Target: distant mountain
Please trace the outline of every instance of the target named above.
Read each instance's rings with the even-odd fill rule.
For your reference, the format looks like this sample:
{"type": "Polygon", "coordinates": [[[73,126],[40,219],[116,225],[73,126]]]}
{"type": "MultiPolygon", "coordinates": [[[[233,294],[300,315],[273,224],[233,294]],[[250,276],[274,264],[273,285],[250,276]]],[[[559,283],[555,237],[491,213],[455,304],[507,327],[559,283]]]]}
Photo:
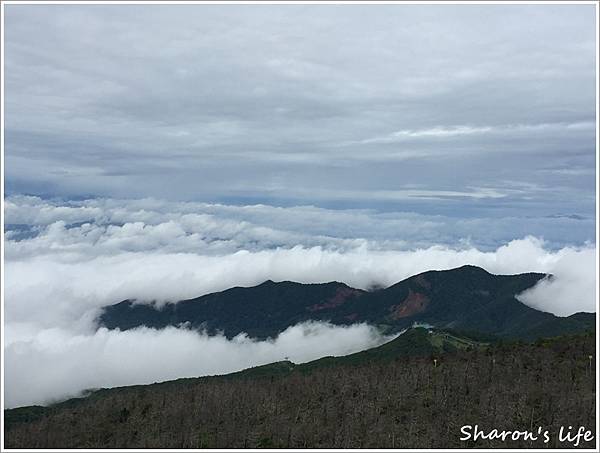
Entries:
{"type": "Polygon", "coordinates": [[[514,297],[544,278],[552,278],[546,274],[530,273],[515,275],[494,275],[476,266],[463,266],[452,270],[426,272],[409,278],[387,288],[374,291],[368,291],[352,288],[343,283],[305,284],[285,281],[277,283],[269,280],[257,286],[248,288],[238,287],[188,300],[165,304],[161,308],[128,300],[104,308],[97,323],[108,328],[125,330],[141,326],[157,328],[186,324],[195,329],[205,330],[212,334],[222,331],[229,339],[245,331],[251,337],[263,339],[276,336],[290,326],[309,320],[328,321],[337,325],[347,325],[359,322],[366,322],[377,326],[385,332],[396,332],[418,323],[427,323],[437,327],[481,332],[514,339],[531,339],[585,331],[595,328],[595,313],[580,313],[564,318],[528,307],[514,297]]]}
{"type": "MultiPolygon", "coordinates": [[[[86,397],[68,400],[48,407],[34,406],[4,410],[5,448],[118,448],[210,448],[408,448],[567,448],[572,444],[558,442],[560,426],[583,426],[595,430],[595,368],[590,358],[595,354],[595,336],[591,333],[528,343],[520,342],[490,342],[451,331],[416,328],[377,348],[343,357],[329,357],[298,365],[291,362],[279,362],[223,376],[180,379],[163,383],[96,390],[86,397]],[[465,442],[459,440],[461,426],[476,424],[488,430],[497,427],[524,430],[542,426],[551,433],[548,445],[540,435],[535,442],[521,438],[517,441],[496,439],[465,442]]],[[[580,447],[592,448],[595,437],[580,447]]]]}

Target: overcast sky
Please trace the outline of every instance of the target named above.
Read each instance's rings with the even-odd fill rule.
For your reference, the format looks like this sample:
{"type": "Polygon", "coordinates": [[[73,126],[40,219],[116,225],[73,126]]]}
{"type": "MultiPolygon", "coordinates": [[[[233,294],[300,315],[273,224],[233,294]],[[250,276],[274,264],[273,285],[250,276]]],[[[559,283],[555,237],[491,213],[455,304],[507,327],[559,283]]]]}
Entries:
{"type": "Polygon", "coordinates": [[[7,5],[5,18],[6,178],[7,192],[65,197],[100,196],[135,198],[150,196],[166,199],[286,205],[307,204],[329,208],[359,207],[461,216],[547,215],[568,214],[594,218],[595,144],[595,14],[593,5],[219,5],[67,6],[7,5]]]}

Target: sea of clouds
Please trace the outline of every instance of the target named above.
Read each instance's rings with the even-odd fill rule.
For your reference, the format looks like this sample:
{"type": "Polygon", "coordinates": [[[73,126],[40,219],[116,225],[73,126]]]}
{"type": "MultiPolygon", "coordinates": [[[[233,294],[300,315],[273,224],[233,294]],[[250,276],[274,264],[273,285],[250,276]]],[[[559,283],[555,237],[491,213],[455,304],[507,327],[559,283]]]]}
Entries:
{"type": "MultiPolygon", "coordinates": [[[[423,271],[473,264],[497,274],[544,272],[556,276],[519,296],[528,305],[563,316],[582,311],[595,311],[596,271],[596,248],[593,242],[569,246],[527,235],[506,239],[510,219],[456,219],[407,213],[384,213],[365,210],[333,210],[311,207],[236,206],[200,203],[174,203],[151,199],[139,200],[94,199],[78,201],[44,200],[36,197],[15,196],[5,199],[5,301],[4,305],[5,407],[47,403],[78,394],[85,389],[152,382],[175,378],[225,373],[286,358],[299,363],[327,355],[341,355],[372,347],[388,340],[367,324],[339,327],[323,323],[307,323],[294,326],[269,341],[258,341],[243,335],[232,340],[179,328],[157,330],[142,328],[124,332],[97,329],[95,320],[102,307],[129,298],[159,303],[194,297],[235,286],[253,286],[268,279],[313,282],[341,281],[358,288],[386,286],[423,271]]],[[[522,228],[541,229],[544,221],[559,228],[581,225],[581,219],[557,218],[520,221],[522,228]]]]}

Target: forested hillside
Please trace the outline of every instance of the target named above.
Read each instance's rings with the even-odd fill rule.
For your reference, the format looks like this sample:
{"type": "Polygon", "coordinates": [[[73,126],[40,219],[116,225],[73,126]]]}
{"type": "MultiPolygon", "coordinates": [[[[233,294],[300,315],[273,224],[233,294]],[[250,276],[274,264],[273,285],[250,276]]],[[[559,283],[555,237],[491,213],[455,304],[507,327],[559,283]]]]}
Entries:
{"type": "Polygon", "coordinates": [[[550,336],[579,333],[595,327],[595,315],[591,313],[578,313],[568,317],[561,317],[529,307],[518,300],[517,295],[533,286],[542,279],[551,277],[538,273],[530,273],[515,275],[494,275],[476,266],[463,266],[455,269],[440,271],[430,271],[411,277],[384,289],[369,291],[352,288],[340,282],[313,284],[268,281],[254,287],[238,287],[188,300],[171,303],[158,307],[141,301],[127,300],[104,308],[98,320],[100,326],[124,330],[144,326],[160,329],[170,325],[175,326],[182,324],[213,334],[221,332],[230,339],[243,332],[252,337],[262,339],[276,336],[287,328],[304,321],[317,320],[342,325],[364,322],[374,325],[387,332],[397,332],[419,321],[441,327],[477,331],[514,339],[534,340],[541,336],[550,336]]]}
{"type": "MultiPolygon", "coordinates": [[[[159,384],[100,390],[85,398],[71,400],[48,408],[33,407],[6,411],[6,448],[180,448],[307,447],[338,448],[571,447],[557,440],[560,426],[583,426],[593,430],[595,426],[595,373],[593,359],[596,337],[592,334],[543,340],[533,343],[487,343],[461,339],[452,334],[430,339],[424,329],[416,329],[414,336],[401,340],[417,346],[414,354],[398,354],[389,346],[371,354],[363,354],[300,365],[284,362],[226,376],[176,380],[159,384]],[[476,425],[487,432],[492,430],[549,431],[549,443],[541,435],[536,442],[526,440],[479,440],[475,443],[460,441],[462,425],[476,425]],[[442,348],[422,351],[423,339],[442,348]],[[444,342],[462,346],[446,348],[444,342]]],[[[594,447],[593,441],[578,446],[594,447]]]]}

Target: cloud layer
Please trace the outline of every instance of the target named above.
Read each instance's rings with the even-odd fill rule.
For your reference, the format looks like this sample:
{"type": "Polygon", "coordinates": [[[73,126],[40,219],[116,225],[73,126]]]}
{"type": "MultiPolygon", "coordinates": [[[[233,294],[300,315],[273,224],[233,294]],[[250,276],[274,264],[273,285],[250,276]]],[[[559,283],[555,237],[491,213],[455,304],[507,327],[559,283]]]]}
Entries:
{"type": "MultiPolygon", "coordinates": [[[[312,207],[278,208],[263,205],[243,207],[197,203],[167,203],[156,200],[124,200],[96,199],[77,202],[51,202],[32,197],[17,197],[6,200],[6,221],[9,227],[5,240],[7,321],[42,322],[47,327],[89,323],[95,308],[129,298],[163,301],[193,297],[239,285],[254,285],[268,279],[307,282],[342,281],[352,286],[366,288],[374,284],[389,285],[422,271],[455,267],[465,264],[479,265],[494,273],[543,272],[558,274],[551,286],[569,282],[566,289],[540,301],[538,306],[562,315],[593,307],[594,259],[595,247],[592,242],[558,248],[532,236],[504,241],[502,237],[493,238],[493,222],[480,222],[481,233],[473,239],[458,236],[457,223],[444,225],[445,218],[426,217],[408,213],[384,214],[366,211],[331,211],[312,207]],[[477,247],[477,237],[491,235],[487,248],[477,247]],[[576,299],[566,296],[578,291],[576,299]]],[[[566,217],[545,220],[572,226],[585,221],[566,217]]],[[[474,222],[464,228],[475,234],[474,222]]]]}
{"type": "Polygon", "coordinates": [[[9,192],[67,196],[154,197],[173,199],[275,204],[314,204],[331,207],[373,207],[459,216],[497,212],[513,216],[567,214],[594,216],[595,158],[595,10],[593,5],[20,5],[6,5],[5,42],[6,185],[9,192]]]}
{"type": "Polygon", "coordinates": [[[29,196],[13,196],[5,200],[7,236],[11,241],[7,251],[8,256],[20,257],[68,251],[89,256],[108,255],[124,251],[156,251],[210,254],[249,250],[253,251],[298,245],[342,249],[351,249],[361,245],[384,249],[403,249],[436,245],[471,245],[483,250],[493,250],[513,239],[530,235],[543,238],[548,248],[557,249],[573,244],[582,245],[595,239],[595,218],[563,213],[546,216],[500,216],[496,213],[485,216],[463,218],[450,215],[435,215],[401,211],[389,212],[372,209],[326,209],[313,206],[276,207],[262,204],[241,206],[193,202],[170,202],[154,199],[131,200],[107,199],[91,199],[76,201],[47,200],[29,196]]]}
{"type": "MultiPolygon", "coordinates": [[[[5,306],[6,400],[9,405],[42,403],[68,396],[90,387],[135,384],[186,376],[221,373],[288,357],[298,361],[363,349],[383,341],[370,326],[334,327],[326,325],[300,325],[289,329],[273,341],[258,342],[242,337],[229,341],[221,337],[212,338],[183,329],[119,331],[98,330],[94,321],[101,307],[129,298],[158,303],[190,298],[235,286],[253,286],[268,279],[313,282],[341,281],[355,287],[386,286],[423,271],[456,267],[466,264],[478,265],[494,273],[547,272],[557,276],[550,282],[545,282],[520,296],[525,304],[563,316],[580,311],[595,311],[596,272],[594,243],[554,248],[532,236],[511,240],[483,250],[467,240],[459,240],[443,227],[442,219],[408,213],[386,214],[368,211],[331,211],[312,207],[278,208],[267,206],[233,206],[196,203],[167,203],[156,200],[122,200],[100,199],[54,203],[34,197],[16,197],[6,200],[6,219],[10,229],[5,236],[5,306]],[[435,237],[444,238],[444,232],[449,233],[447,244],[432,242],[435,237]],[[420,235],[424,245],[409,247],[412,240],[420,235]]],[[[578,223],[580,219],[556,218],[547,221],[578,223]]]]}
{"type": "Polygon", "coordinates": [[[5,350],[5,403],[8,408],[34,404],[45,404],[79,394],[88,389],[136,384],[146,384],[179,378],[230,373],[250,367],[288,359],[296,363],[301,363],[328,355],[344,355],[376,346],[390,339],[381,335],[372,327],[362,324],[345,327],[337,327],[324,323],[303,323],[287,329],[271,341],[255,341],[241,335],[229,341],[224,336],[209,336],[185,329],[169,328],[158,330],[143,328],[123,332],[101,329],[90,335],[78,335],[66,330],[54,328],[40,331],[31,340],[10,343],[5,350]]]}

